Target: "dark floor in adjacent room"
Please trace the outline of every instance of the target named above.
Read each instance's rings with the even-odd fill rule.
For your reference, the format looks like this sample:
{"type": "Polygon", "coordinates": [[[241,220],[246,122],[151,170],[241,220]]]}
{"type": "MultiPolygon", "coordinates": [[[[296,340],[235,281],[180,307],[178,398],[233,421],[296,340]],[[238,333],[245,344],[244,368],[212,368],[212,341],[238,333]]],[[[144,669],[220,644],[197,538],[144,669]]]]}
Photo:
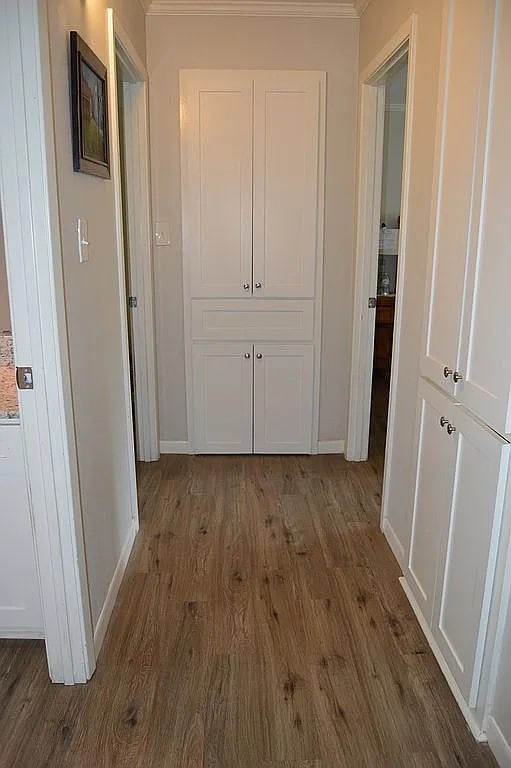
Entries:
{"type": "Polygon", "coordinates": [[[0,768],[132,768],[427,768],[459,766],[496,766],[487,747],[475,743],[429,649],[398,582],[399,569],[378,527],[386,408],[375,421],[369,462],[352,465],[339,456],[292,457],[272,456],[163,456],[159,462],[139,467],[141,528],[94,677],[88,685],[69,688],[49,684],[42,643],[0,640],[0,768]]]}

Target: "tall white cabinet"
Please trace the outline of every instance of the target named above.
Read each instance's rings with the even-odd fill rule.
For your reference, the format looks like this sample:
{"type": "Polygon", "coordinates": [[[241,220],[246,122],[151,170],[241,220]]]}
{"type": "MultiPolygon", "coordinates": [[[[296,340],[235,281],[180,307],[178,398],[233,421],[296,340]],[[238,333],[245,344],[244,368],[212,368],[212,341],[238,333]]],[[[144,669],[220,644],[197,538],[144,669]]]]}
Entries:
{"type": "Polygon", "coordinates": [[[511,282],[511,262],[507,229],[511,196],[511,105],[508,92],[508,54],[511,47],[511,8],[498,0],[447,0],[444,12],[444,36],[437,144],[437,160],[424,339],[418,390],[416,436],[417,456],[409,542],[401,542],[407,555],[403,584],[435,654],[475,735],[485,738],[500,596],[504,581],[502,564],[510,531],[511,502],[508,487],[511,421],[511,328],[508,293],[511,282]]]}
{"type": "Polygon", "coordinates": [[[180,73],[185,339],[187,367],[188,422],[192,451],[208,453],[312,453],[317,449],[323,246],[325,78],[324,72],[225,70],[185,70],[180,73]]]}

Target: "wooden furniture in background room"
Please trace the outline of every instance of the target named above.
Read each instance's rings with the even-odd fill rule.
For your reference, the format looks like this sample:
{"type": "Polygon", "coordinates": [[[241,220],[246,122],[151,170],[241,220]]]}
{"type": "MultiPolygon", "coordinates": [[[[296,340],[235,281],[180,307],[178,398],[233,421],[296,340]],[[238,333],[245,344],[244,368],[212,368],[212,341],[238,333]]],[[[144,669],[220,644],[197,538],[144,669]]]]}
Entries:
{"type": "Polygon", "coordinates": [[[381,375],[389,376],[391,371],[392,349],[395,303],[395,296],[384,296],[382,295],[377,297],[375,329],[374,358],[374,372],[381,375]]]}

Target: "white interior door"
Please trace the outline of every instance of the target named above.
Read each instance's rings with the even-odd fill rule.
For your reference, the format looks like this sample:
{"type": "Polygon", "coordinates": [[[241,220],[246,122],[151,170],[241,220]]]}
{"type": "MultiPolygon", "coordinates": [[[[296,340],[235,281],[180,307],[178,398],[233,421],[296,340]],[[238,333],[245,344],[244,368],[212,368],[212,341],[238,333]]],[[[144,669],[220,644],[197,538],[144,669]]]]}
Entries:
{"type": "Polygon", "coordinates": [[[199,453],[252,453],[253,397],[253,346],[248,343],[230,343],[212,342],[201,344],[194,344],[192,350],[194,413],[194,450],[199,453]]]}
{"type": "Polygon", "coordinates": [[[312,345],[256,344],[254,350],[254,453],[311,453],[313,408],[313,372],[314,358],[312,345]]]}
{"type": "Polygon", "coordinates": [[[491,595],[504,498],[510,447],[508,443],[475,420],[461,407],[452,406],[450,421],[456,430],[449,438],[456,447],[454,486],[448,532],[444,539],[440,562],[441,577],[438,584],[432,630],[440,648],[469,706],[475,706],[491,595]]]}
{"type": "Polygon", "coordinates": [[[0,419],[0,624],[0,637],[23,638],[44,638],[44,634],[39,582],[36,564],[34,537],[32,529],[26,473],[22,442],[20,422],[3,423],[0,419]]]}
{"type": "Polygon", "coordinates": [[[443,96],[439,103],[438,168],[438,185],[435,196],[434,231],[428,318],[421,372],[450,394],[454,392],[453,372],[457,369],[462,307],[465,289],[467,262],[477,236],[478,213],[480,209],[485,145],[489,107],[493,40],[494,0],[449,0],[450,15],[442,65],[444,73],[443,96]]]}
{"type": "Polygon", "coordinates": [[[320,89],[325,87],[325,75],[317,72],[259,72],[255,74],[254,89],[254,296],[314,298],[316,256],[318,247],[318,190],[321,158],[319,151],[320,125],[320,89]]]}
{"type": "Polygon", "coordinates": [[[511,283],[511,261],[509,249],[509,202],[511,195],[511,104],[509,97],[509,51],[511,47],[511,7],[505,3],[500,5],[497,41],[493,105],[486,171],[486,186],[484,210],[482,214],[480,238],[472,252],[473,257],[470,271],[474,285],[467,284],[467,289],[461,337],[460,368],[463,378],[456,388],[456,398],[501,434],[511,433],[511,356],[507,352],[511,347],[511,323],[509,319],[509,287],[511,283]]]}
{"type": "Polygon", "coordinates": [[[182,123],[181,127],[182,149],[183,237],[184,258],[189,267],[191,297],[237,297],[251,294],[252,286],[252,116],[253,80],[251,72],[213,70],[209,71],[181,71],[182,123]]]}
{"type": "Polygon", "coordinates": [[[431,386],[422,381],[419,386],[418,425],[418,459],[412,518],[412,530],[408,564],[409,575],[408,582],[424,617],[429,624],[432,619],[438,570],[440,548],[443,532],[448,524],[448,516],[453,485],[455,454],[455,441],[450,439],[447,432],[449,401],[439,392],[431,386]]]}

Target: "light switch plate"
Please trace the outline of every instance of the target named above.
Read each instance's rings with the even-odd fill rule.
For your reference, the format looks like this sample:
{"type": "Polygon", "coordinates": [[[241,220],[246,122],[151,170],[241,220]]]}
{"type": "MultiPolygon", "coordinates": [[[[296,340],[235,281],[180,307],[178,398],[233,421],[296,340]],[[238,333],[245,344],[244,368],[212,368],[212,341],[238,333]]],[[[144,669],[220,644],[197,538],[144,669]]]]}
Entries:
{"type": "Polygon", "coordinates": [[[154,242],[156,246],[166,246],[170,245],[170,227],[168,222],[155,222],[154,235],[154,242]]]}
{"type": "Polygon", "coordinates": [[[79,218],[77,222],[78,251],[80,263],[88,262],[89,258],[88,222],[87,219],[79,218]]]}

